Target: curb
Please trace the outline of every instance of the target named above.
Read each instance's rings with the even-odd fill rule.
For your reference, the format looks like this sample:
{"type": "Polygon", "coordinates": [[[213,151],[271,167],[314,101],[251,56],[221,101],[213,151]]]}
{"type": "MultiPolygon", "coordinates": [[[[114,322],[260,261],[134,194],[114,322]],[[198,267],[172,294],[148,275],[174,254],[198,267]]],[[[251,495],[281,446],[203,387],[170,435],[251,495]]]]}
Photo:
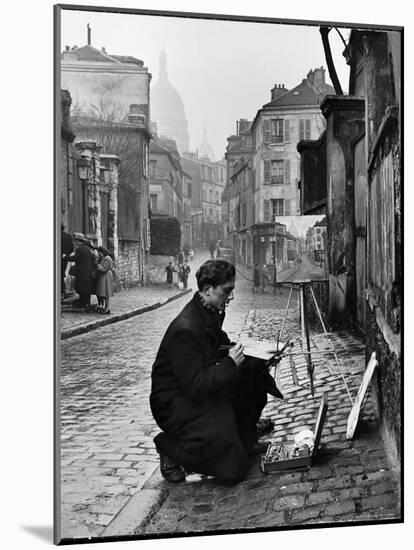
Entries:
{"type": "Polygon", "coordinates": [[[182,297],[187,294],[193,291],[189,288],[177,293],[170,297],[159,301],[147,306],[111,316],[106,318],[91,322],[85,325],[61,331],[60,339],[63,340],[89,332],[98,328],[136,316],[161,307],[166,304],[182,297]]]}
{"type": "Polygon", "coordinates": [[[148,523],[153,516],[160,510],[169,494],[168,485],[163,478],[157,465],[153,472],[140,489],[135,492],[112,520],[99,535],[100,537],[107,536],[116,536],[127,535],[129,536],[142,535],[142,530],[148,523]]]}

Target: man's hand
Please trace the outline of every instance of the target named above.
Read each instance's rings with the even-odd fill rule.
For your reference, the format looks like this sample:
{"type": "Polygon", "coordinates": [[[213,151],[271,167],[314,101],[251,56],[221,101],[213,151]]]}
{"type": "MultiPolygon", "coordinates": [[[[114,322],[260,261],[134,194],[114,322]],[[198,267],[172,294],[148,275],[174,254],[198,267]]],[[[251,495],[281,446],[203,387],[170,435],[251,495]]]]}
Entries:
{"type": "Polygon", "coordinates": [[[234,361],[235,362],[237,367],[239,367],[243,361],[244,360],[243,349],[244,349],[241,343],[240,342],[230,349],[229,353],[229,357],[231,357],[234,361]]]}

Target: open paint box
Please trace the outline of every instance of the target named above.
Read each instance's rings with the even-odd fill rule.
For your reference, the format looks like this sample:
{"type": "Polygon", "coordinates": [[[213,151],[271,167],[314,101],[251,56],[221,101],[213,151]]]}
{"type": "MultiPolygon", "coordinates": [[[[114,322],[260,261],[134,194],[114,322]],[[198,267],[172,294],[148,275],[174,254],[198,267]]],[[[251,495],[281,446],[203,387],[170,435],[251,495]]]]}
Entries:
{"type": "Polygon", "coordinates": [[[275,471],[297,469],[309,469],[312,464],[313,458],[316,456],[320,441],[326,414],[328,407],[326,394],[324,394],[321,399],[320,405],[313,433],[315,434],[314,444],[312,452],[308,447],[299,448],[294,444],[289,444],[275,445],[270,442],[266,452],[261,458],[261,471],[266,474],[275,471]]]}

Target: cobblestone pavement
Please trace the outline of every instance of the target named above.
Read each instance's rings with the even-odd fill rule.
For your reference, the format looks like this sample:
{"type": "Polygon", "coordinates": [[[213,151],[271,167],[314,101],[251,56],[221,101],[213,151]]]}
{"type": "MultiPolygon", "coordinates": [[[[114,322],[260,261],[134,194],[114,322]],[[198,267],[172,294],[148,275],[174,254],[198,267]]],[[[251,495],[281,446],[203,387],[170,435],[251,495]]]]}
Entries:
{"type": "MultiPolygon", "coordinates": [[[[168,324],[192,296],[188,295],[158,309],[63,341],[61,347],[61,375],[60,380],[61,416],[61,534],[63,538],[98,536],[135,492],[142,487],[159,465],[152,439],[158,431],[149,409],[150,370],[161,338],[168,324]]],[[[224,325],[232,337],[237,337],[243,327],[246,316],[253,307],[281,307],[287,296],[286,292],[277,295],[253,294],[247,281],[241,280],[224,325]]],[[[194,268],[189,284],[194,286],[194,268]]]]}
{"type": "MultiPolygon", "coordinates": [[[[233,487],[222,487],[213,480],[191,475],[186,483],[172,486],[164,482],[159,474],[158,459],[152,440],[158,430],[151,416],[148,401],[151,367],[158,345],[167,325],[191,297],[185,296],[161,308],[62,342],[61,394],[61,536],[65,539],[129,534],[149,535],[166,533],[199,532],[318,523],[390,519],[399,518],[398,489],[385,456],[372,399],[368,397],[355,438],[350,442],[345,440],[346,419],[350,409],[350,402],[334,358],[315,354],[315,398],[311,397],[305,359],[299,355],[284,359],[276,372],[277,383],[285,395],[283,402],[270,398],[263,415],[276,421],[275,429],[267,438],[275,442],[290,440],[303,427],[313,427],[321,393],[328,392],[329,408],[319,452],[314,465],[309,471],[265,475],[260,471],[258,459],[252,459],[248,479],[233,487]],[[116,534],[116,524],[135,495],[160,494],[162,499],[155,500],[144,521],[116,534]]],[[[229,308],[224,327],[231,337],[275,338],[280,327],[288,292],[285,288],[275,294],[252,294],[250,282],[239,276],[235,299],[229,308]]],[[[331,335],[352,396],[356,393],[365,364],[363,347],[356,337],[344,332],[331,335]]],[[[290,337],[299,336],[298,309],[294,299],[284,333],[290,337]]],[[[320,351],[329,346],[322,334],[312,333],[312,350],[320,351]]],[[[297,353],[301,350],[297,341],[290,352],[297,353]]]]}
{"type": "MultiPolygon", "coordinates": [[[[345,332],[330,335],[339,360],[339,367],[331,358],[315,355],[313,361],[315,365],[315,398],[311,396],[305,359],[299,355],[293,357],[294,370],[289,358],[284,358],[279,367],[276,378],[285,395],[284,402],[271,398],[263,414],[275,421],[275,429],[266,438],[276,443],[292,442],[294,435],[304,428],[313,429],[321,394],[327,393],[329,406],[319,451],[310,470],[262,474],[258,457],[251,460],[250,470],[246,480],[232,487],[221,486],[213,479],[192,475],[182,484],[172,485],[165,482],[157,471],[144,487],[163,492],[163,498],[142,523],[135,528],[135,534],[148,535],[174,533],[223,531],[318,524],[336,524],[380,520],[396,520],[400,519],[399,488],[388,463],[378,428],[378,421],[372,396],[369,392],[353,441],[345,438],[346,425],[351,405],[340,371],[344,376],[352,397],[356,395],[365,366],[363,346],[357,338],[345,332]]],[[[242,336],[273,338],[280,326],[281,312],[259,309],[250,312],[242,336]]],[[[313,334],[311,344],[314,351],[326,349],[330,346],[322,334],[313,334]]],[[[294,309],[287,325],[287,331],[291,337],[299,330],[294,309]]],[[[296,343],[291,353],[299,353],[301,347],[296,343]]]]}

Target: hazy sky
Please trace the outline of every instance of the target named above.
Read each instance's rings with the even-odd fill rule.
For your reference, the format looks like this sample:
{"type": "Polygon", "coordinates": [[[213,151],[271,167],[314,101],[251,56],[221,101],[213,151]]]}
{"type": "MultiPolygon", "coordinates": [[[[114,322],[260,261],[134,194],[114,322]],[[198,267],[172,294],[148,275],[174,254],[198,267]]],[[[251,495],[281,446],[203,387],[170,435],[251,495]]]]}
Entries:
{"type": "MultiPolygon", "coordinates": [[[[209,143],[215,152],[215,160],[222,158],[225,151],[227,136],[236,133],[236,120],[243,118],[253,119],[258,109],[270,100],[270,89],[276,84],[284,84],[289,89],[300,83],[310,69],[326,65],[318,26],[283,25],[279,24],[188,19],[142,15],[88,12],[62,10],[61,49],[66,45],[81,46],[87,43],[86,24],[90,23],[92,30],[92,45],[100,49],[104,46],[109,54],[130,55],[142,59],[153,76],[152,85],[158,80],[159,53],[163,47],[167,54],[168,78],[179,93],[184,103],[190,136],[190,149],[194,150],[200,146],[205,124],[209,143]]],[[[348,92],[348,68],[342,55],[344,47],[337,32],[333,30],[329,34],[335,63],[344,93],[348,92]]],[[[346,41],[349,33],[346,29],[340,29],[346,41]]],[[[326,81],[331,84],[327,71],[326,81]]]]}

